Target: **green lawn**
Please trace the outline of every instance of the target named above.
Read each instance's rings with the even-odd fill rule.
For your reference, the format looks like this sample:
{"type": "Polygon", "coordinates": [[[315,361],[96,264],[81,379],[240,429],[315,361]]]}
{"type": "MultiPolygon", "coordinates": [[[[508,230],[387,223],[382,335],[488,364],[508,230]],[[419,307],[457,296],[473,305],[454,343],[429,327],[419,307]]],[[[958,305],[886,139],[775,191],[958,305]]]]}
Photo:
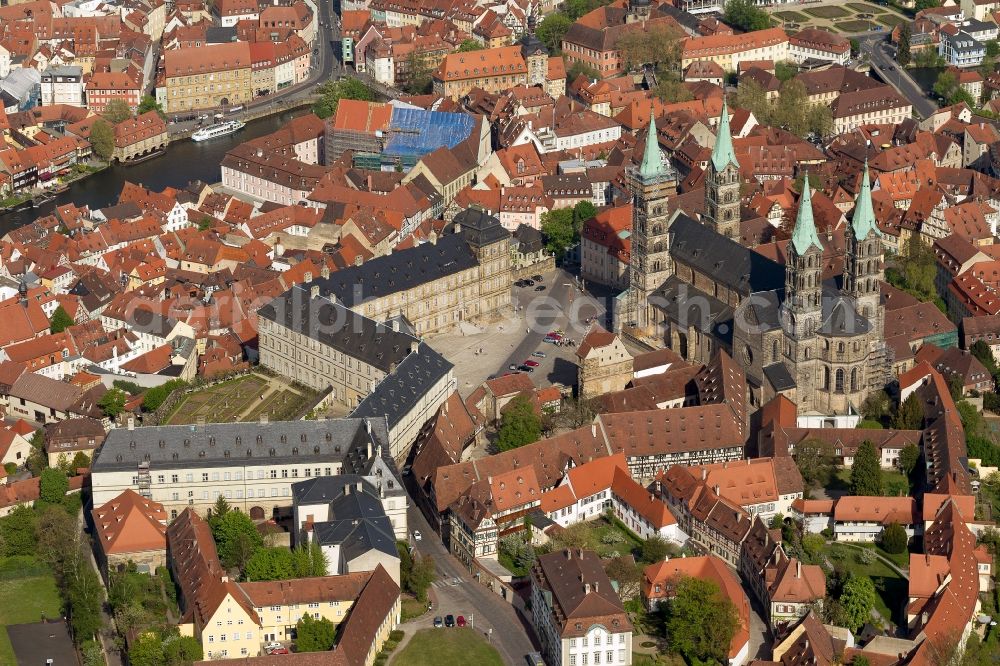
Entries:
{"type": "Polygon", "coordinates": [[[771,14],[785,22],[807,23],[810,21],[810,17],[794,11],[779,11],[771,14]]]}
{"type": "Polygon", "coordinates": [[[891,618],[898,626],[906,621],[903,615],[904,605],[907,598],[908,582],[882,561],[876,560],[870,564],[862,564],[858,558],[858,550],[842,543],[832,543],[827,546],[827,554],[832,562],[841,564],[854,575],[870,577],[875,585],[878,595],[876,608],[884,617],[891,618]]]}
{"type": "Polygon", "coordinates": [[[33,567],[30,571],[31,575],[19,576],[16,571],[25,558],[0,558],[0,608],[0,664],[16,664],[10,640],[5,629],[6,625],[29,623],[40,621],[43,613],[48,618],[59,617],[61,612],[61,602],[54,578],[51,574],[38,574],[37,568],[33,567]]]}
{"type": "Polygon", "coordinates": [[[877,13],[885,10],[877,6],[864,3],[852,2],[848,2],[844,5],[858,13],[877,13]]]}
{"type": "Polygon", "coordinates": [[[873,20],[870,22],[866,20],[850,20],[848,21],[838,21],[834,26],[840,31],[849,34],[853,34],[867,32],[879,24],[873,20]]]}
{"type": "Polygon", "coordinates": [[[895,14],[886,14],[878,17],[878,21],[889,28],[893,28],[898,25],[908,21],[908,19],[895,14]]]}
{"type": "Polygon", "coordinates": [[[401,604],[402,608],[401,613],[403,622],[420,617],[427,612],[427,604],[419,601],[417,599],[407,595],[404,595],[401,600],[401,604]]]}
{"type": "Polygon", "coordinates": [[[444,628],[440,629],[425,629],[417,632],[403,650],[396,653],[390,663],[399,666],[464,666],[470,664],[481,666],[503,666],[503,662],[497,650],[487,643],[481,632],[468,628],[444,628]]]}
{"type": "MultiPolygon", "coordinates": [[[[909,490],[909,484],[906,478],[901,472],[894,470],[882,470],[883,488],[883,496],[899,496],[908,494],[909,490]]],[[[850,489],[851,468],[844,467],[837,470],[827,489],[834,491],[845,491],[850,489]]]]}
{"type": "Polygon", "coordinates": [[[294,390],[287,388],[274,392],[261,402],[260,397],[266,390],[270,379],[261,375],[252,373],[192,392],[186,395],[164,421],[164,425],[180,425],[197,423],[200,417],[209,423],[224,423],[238,420],[257,421],[265,412],[271,421],[290,420],[315,399],[317,393],[296,385],[294,390]]]}
{"type": "Polygon", "coordinates": [[[819,7],[804,9],[803,11],[807,14],[818,18],[833,19],[849,16],[853,13],[841,7],[833,6],[825,6],[823,7],[819,7]]]}

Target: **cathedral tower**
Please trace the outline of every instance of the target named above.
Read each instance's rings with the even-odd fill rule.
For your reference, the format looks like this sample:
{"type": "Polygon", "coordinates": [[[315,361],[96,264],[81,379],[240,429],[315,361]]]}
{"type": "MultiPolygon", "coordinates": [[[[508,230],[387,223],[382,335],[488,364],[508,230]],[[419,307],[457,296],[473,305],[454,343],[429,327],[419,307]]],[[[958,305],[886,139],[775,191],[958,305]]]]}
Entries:
{"type": "Polygon", "coordinates": [[[715,143],[705,180],[705,223],[713,228],[717,233],[738,241],[740,230],[740,196],[739,165],[734,152],[729,122],[728,109],[724,99],[723,107],[715,143]]]}
{"type": "Polygon", "coordinates": [[[790,335],[799,340],[809,337],[819,328],[822,318],[822,260],[823,250],[814,223],[808,174],[806,174],[795,225],[787,251],[784,307],[790,335]]]}
{"type": "Polygon", "coordinates": [[[857,197],[850,226],[846,235],[846,249],[843,286],[844,292],[855,300],[857,311],[871,322],[875,330],[882,331],[882,309],[880,305],[880,285],[883,280],[883,254],[882,235],[877,226],[872,204],[868,165],[866,160],[862,177],[861,188],[857,197]]]}
{"type": "Polygon", "coordinates": [[[648,297],[672,274],[670,260],[668,234],[670,217],[667,198],[676,194],[677,177],[676,172],[669,163],[664,161],[658,141],[654,118],[652,112],[641,166],[628,168],[626,175],[632,196],[633,220],[631,240],[630,293],[630,317],[637,327],[652,333],[650,329],[656,322],[656,318],[648,297]]]}

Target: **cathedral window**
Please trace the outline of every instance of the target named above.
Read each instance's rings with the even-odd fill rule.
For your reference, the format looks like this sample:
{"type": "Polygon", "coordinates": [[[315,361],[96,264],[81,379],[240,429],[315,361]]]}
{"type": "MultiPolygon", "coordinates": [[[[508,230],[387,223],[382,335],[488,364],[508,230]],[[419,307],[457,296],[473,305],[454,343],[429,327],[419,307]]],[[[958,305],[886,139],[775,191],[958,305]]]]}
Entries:
{"type": "Polygon", "coordinates": [[[851,391],[855,392],[859,390],[859,386],[858,369],[854,367],[851,371],[851,391]]]}
{"type": "Polygon", "coordinates": [[[746,345],[744,349],[744,358],[747,364],[749,365],[753,363],[753,354],[750,346],[746,345]]]}
{"type": "Polygon", "coordinates": [[[835,376],[835,391],[838,393],[844,393],[845,374],[843,369],[837,369],[835,376]]]}
{"type": "Polygon", "coordinates": [[[829,390],[830,386],[830,371],[829,367],[824,366],[823,371],[823,390],[829,390]]]}
{"type": "Polygon", "coordinates": [[[778,362],[779,358],[779,343],[776,339],[772,344],[772,362],[778,362]]]}

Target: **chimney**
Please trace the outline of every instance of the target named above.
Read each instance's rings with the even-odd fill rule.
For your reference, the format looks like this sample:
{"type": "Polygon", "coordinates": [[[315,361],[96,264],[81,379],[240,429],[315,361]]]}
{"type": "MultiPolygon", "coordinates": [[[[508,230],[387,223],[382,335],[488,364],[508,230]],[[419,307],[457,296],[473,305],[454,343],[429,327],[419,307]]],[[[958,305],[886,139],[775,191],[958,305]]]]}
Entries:
{"type": "Polygon", "coordinates": [[[462,230],[461,228],[461,224],[456,222],[455,224],[454,222],[454,233],[456,234],[460,234],[462,230]]]}
{"type": "Polygon", "coordinates": [[[568,548],[564,551],[567,559],[567,560],[571,560],[572,558],[572,550],[568,548]]]}
{"type": "Polygon", "coordinates": [[[263,424],[267,424],[268,422],[268,415],[265,413],[261,413],[260,418],[260,423],[263,424]]]}
{"type": "Polygon", "coordinates": [[[592,423],[591,429],[592,435],[592,437],[596,437],[597,433],[597,428],[596,423],[592,423]]]}
{"type": "Polygon", "coordinates": [[[584,590],[585,594],[589,594],[591,591],[591,586],[590,584],[585,582],[584,585],[584,590]]]}
{"type": "Polygon", "coordinates": [[[358,481],[356,485],[358,492],[362,492],[363,490],[363,485],[361,481],[358,481]]]}
{"type": "Polygon", "coordinates": [[[322,266],[320,274],[323,279],[327,279],[331,276],[330,275],[329,267],[324,263],[324,265],[322,266]]]}
{"type": "Polygon", "coordinates": [[[418,340],[414,340],[410,345],[410,353],[416,354],[419,350],[419,344],[420,344],[418,340]]]}
{"type": "Polygon", "coordinates": [[[707,469],[703,466],[701,473],[702,480],[705,481],[707,478],[707,469]]]}
{"type": "Polygon", "coordinates": [[[344,495],[347,496],[351,494],[351,485],[349,484],[344,486],[344,495]]]}
{"type": "Polygon", "coordinates": [[[320,290],[318,285],[314,285],[310,287],[310,298],[313,299],[319,298],[320,290]]]}
{"type": "Polygon", "coordinates": [[[720,487],[719,485],[715,485],[713,488],[714,493],[717,495],[721,494],[720,493],[720,487]]]}
{"type": "Polygon", "coordinates": [[[392,322],[392,330],[395,332],[399,332],[399,321],[394,319],[392,322]]]}
{"type": "Polygon", "coordinates": [[[599,590],[599,588],[598,581],[595,581],[593,584],[593,590],[596,594],[599,590]]]}
{"type": "Polygon", "coordinates": [[[796,574],[796,578],[801,578],[801,561],[797,560],[796,574]]]}
{"type": "Polygon", "coordinates": [[[133,431],[135,426],[135,420],[133,416],[129,416],[127,420],[127,427],[128,431],[133,431]]]}

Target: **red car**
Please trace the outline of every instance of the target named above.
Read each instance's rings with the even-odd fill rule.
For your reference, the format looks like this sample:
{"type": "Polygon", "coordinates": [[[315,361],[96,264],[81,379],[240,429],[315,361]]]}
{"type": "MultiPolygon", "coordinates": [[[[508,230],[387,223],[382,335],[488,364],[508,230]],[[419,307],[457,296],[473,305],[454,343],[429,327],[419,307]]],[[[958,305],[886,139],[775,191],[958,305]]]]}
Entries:
{"type": "Polygon", "coordinates": [[[273,649],[268,653],[271,655],[279,655],[290,654],[289,649],[283,647],[273,649]]]}
{"type": "Polygon", "coordinates": [[[537,367],[540,365],[537,361],[531,360],[529,359],[524,362],[524,365],[530,367],[537,367]]]}
{"type": "Polygon", "coordinates": [[[461,615],[457,617],[456,622],[456,626],[459,627],[464,627],[466,626],[466,622],[465,617],[461,615]]]}

